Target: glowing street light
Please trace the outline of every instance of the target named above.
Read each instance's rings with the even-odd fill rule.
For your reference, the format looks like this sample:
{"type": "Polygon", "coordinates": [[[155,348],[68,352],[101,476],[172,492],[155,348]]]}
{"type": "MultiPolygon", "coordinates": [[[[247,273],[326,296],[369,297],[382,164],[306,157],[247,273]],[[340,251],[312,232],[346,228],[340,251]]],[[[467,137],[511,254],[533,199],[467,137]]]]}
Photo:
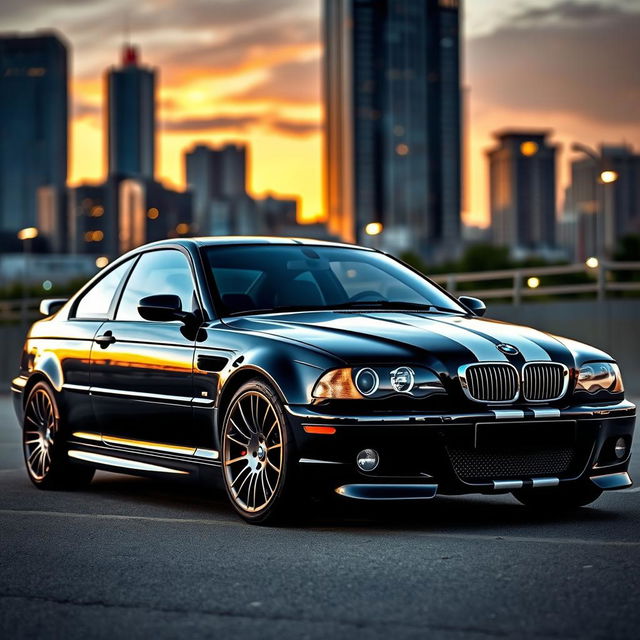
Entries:
{"type": "Polygon", "coordinates": [[[96,267],[101,268],[99,269],[103,268],[108,265],[109,261],[108,257],[104,256],[98,256],[95,261],[96,267]]]}
{"type": "Polygon", "coordinates": [[[23,240],[30,240],[38,237],[39,233],[37,228],[33,227],[28,227],[22,229],[18,231],[17,235],[18,239],[23,240]]]}
{"type": "Polygon", "coordinates": [[[585,262],[585,264],[588,268],[595,269],[599,266],[599,261],[597,257],[592,256],[588,258],[585,262]]]}
{"type": "Polygon", "coordinates": [[[535,289],[539,287],[540,283],[540,279],[538,277],[532,276],[534,277],[529,277],[527,280],[527,286],[532,289],[535,289]]]}
{"type": "Polygon", "coordinates": [[[370,222],[365,227],[365,232],[367,235],[374,236],[378,235],[383,232],[383,227],[382,223],[378,222],[370,222]]]}
{"type": "Polygon", "coordinates": [[[613,183],[617,181],[619,176],[618,172],[611,170],[605,170],[601,172],[599,177],[601,182],[604,184],[609,184],[613,183]]]}

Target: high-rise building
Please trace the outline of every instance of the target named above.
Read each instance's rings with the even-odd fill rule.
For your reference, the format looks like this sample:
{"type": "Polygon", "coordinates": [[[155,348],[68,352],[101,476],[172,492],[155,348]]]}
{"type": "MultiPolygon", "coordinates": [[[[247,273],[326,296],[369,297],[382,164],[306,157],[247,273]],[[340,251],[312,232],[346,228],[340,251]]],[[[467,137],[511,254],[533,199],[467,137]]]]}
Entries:
{"type": "Polygon", "coordinates": [[[247,146],[239,144],[227,144],[216,148],[208,145],[199,144],[185,154],[185,171],[187,185],[193,194],[194,222],[199,233],[221,233],[230,232],[234,228],[232,208],[245,210],[248,197],[246,187],[247,146]]]}
{"type": "Polygon", "coordinates": [[[348,241],[366,242],[366,226],[373,222],[381,222],[384,230],[377,243],[394,250],[413,250],[429,256],[457,247],[460,239],[461,169],[460,0],[324,0],[324,95],[327,129],[325,155],[325,202],[330,232],[348,241]]]}
{"type": "Polygon", "coordinates": [[[573,160],[571,164],[571,182],[565,207],[565,214],[572,214],[576,219],[577,232],[576,245],[576,258],[582,260],[591,256],[611,255],[620,237],[626,234],[640,232],[640,156],[628,145],[608,145],[602,144],[597,152],[573,160]]]}
{"type": "Polygon", "coordinates": [[[155,106],[155,93],[156,73],[154,69],[140,65],[138,49],[128,44],[123,49],[121,66],[109,69],[106,75],[106,144],[109,175],[120,175],[129,177],[153,179],[155,171],[155,133],[156,129],[155,106]]]}
{"type": "Polygon", "coordinates": [[[548,131],[506,131],[495,134],[499,145],[488,152],[489,168],[491,225],[494,244],[510,247],[514,252],[543,252],[555,248],[556,204],[556,146],[547,142],[548,131]]]}
{"type": "MultiPolygon", "coordinates": [[[[64,197],[67,171],[68,81],[67,45],[57,33],[39,32],[32,34],[0,34],[0,231],[11,232],[37,224],[38,190],[47,187],[52,198],[64,197]]],[[[64,209],[63,204],[48,200],[48,211],[61,216],[64,209]]],[[[59,226],[63,223],[61,219],[51,223],[59,226]]]]}

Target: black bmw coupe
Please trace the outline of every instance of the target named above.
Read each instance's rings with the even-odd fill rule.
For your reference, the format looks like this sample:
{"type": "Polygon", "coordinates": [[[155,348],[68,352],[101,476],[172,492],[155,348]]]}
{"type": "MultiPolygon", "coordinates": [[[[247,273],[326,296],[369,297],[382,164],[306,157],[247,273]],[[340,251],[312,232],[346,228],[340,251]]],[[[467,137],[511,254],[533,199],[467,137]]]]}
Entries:
{"type": "Polygon", "coordinates": [[[593,502],[603,491],[631,486],[628,469],[636,408],[625,399],[620,371],[612,357],[594,348],[538,331],[482,318],[485,308],[479,299],[453,296],[407,265],[377,250],[306,240],[233,237],[163,241],[135,249],[105,268],[69,300],[44,300],[40,309],[46,317],[33,325],[25,343],[18,376],[11,382],[15,406],[23,431],[24,455],[29,478],[41,489],[73,488],[89,484],[96,468],[126,473],[221,480],[235,510],[249,522],[266,523],[288,515],[305,496],[335,493],[347,500],[426,500],[440,494],[511,493],[525,505],[570,509],[593,502]]]}

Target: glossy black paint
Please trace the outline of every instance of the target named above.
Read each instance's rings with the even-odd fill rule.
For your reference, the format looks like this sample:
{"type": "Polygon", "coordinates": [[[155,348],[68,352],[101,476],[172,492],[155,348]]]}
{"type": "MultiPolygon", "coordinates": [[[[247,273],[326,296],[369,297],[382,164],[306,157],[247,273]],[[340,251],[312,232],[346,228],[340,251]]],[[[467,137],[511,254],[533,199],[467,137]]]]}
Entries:
{"type": "MultiPolygon", "coordinates": [[[[19,374],[12,384],[18,416],[29,389],[39,380],[47,380],[55,391],[72,447],[82,452],[114,453],[124,459],[150,462],[191,475],[217,472],[220,426],[229,399],[244,381],[257,376],[270,382],[286,409],[305,477],[333,490],[347,483],[437,484],[439,493],[489,492],[496,490],[490,481],[466,482],[454,473],[447,452],[455,444],[473,448],[479,423],[542,425],[550,420],[575,421],[580,458],[563,481],[627,471],[628,460],[609,460],[607,452],[612,437],[633,438],[635,408],[620,394],[574,394],[577,371],[585,362],[612,361],[610,356],[594,348],[530,329],[479,317],[470,307],[467,314],[374,310],[323,310],[220,317],[215,310],[221,308],[215,285],[203,261],[201,249],[212,244],[241,245],[292,245],[295,240],[230,238],[156,242],[125,255],[90,282],[53,315],[34,324],[27,336],[19,374]],[[89,320],[73,319],[78,300],[106,273],[130,260],[129,276],[140,254],[169,248],[181,252],[189,261],[198,311],[171,322],[159,318],[170,308],[179,313],[175,301],[161,299],[163,291],[145,302],[147,321],[120,321],[115,316],[126,276],[116,294],[106,318],[89,320]],[[469,401],[462,392],[458,372],[460,366],[481,361],[509,362],[520,369],[525,362],[542,360],[562,363],[569,369],[570,383],[562,399],[532,408],[520,401],[501,408],[469,401]],[[388,401],[317,401],[311,393],[321,375],[330,369],[363,365],[427,366],[438,375],[448,393],[444,399],[420,401],[402,395],[388,401]],[[365,474],[356,469],[355,456],[363,448],[377,448],[385,461],[375,473],[365,474]],[[335,435],[307,434],[304,425],[334,425],[335,435]],[[497,348],[501,343],[516,346],[516,353],[506,355],[497,348]],[[140,447],[139,442],[163,445],[157,449],[140,447]],[[110,436],[127,442],[112,443],[103,439],[110,436]]],[[[464,303],[482,313],[481,304],[464,303]]]]}

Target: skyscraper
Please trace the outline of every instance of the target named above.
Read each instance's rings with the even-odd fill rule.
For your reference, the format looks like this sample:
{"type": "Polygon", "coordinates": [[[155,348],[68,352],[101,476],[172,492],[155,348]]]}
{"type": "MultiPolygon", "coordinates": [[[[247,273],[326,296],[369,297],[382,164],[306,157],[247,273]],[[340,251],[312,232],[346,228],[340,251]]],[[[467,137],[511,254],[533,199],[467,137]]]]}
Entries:
{"type": "Polygon", "coordinates": [[[247,199],[246,181],[247,146],[239,144],[227,144],[217,148],[203,144],[199,144],[185,154],[185,164],[186,182],[193,195],[194,222],[200,233],[225,233],[233,229],[233,220],[216,220],[216,213],[226,218],[230,204],[244,203],[247,199]],[[222,207],[221,202],[227,203],[222,207]]]}
{"type": "MultiPolygon", "coordinates": [[[[38,189],[46,186],[53,198],[63,198],[67,176],[68,77],[67,46],[58,34],[41,32],[27,35],[17,34],[0,35],[0,230],[12,232],[24,227],[36,226],[38,189]]],[[[50,208],[62,215],[64,208],[60,203],[50,208]]]]}
{"type": "Polygon", "coordinates": [[[324,85],[327,130],[325,156],[325,198],[330,232],[350,241],[361,242],[366,239],[365,228],[371,222],[383,223],[382,246],[397,250],[411,250],[433,255],[445,247],[455,247],[460,239],[461,124],[460,53],[460,0],[324,0],[324,36],[325,44],[324,85]]]}
{"type": "Polygon", "coordinates": [[[155,90],[156,70],[140,65],[138,49],[128,44],[123,47],[121,68],[110,68],[106,75],[106,143],[109,175],[153,179],[155,170],[155,90]]]}
{"type": "Polygon", "coordinates": [[[488,152],[489,165],[491,222],[493,239],[496,244],[509,247],[514,251],[537,252],[552,249],[555,245],[556,205],[556,146],[547,142],[548,131],[505,131],[495,134],[499,145],[488,152]]]}

